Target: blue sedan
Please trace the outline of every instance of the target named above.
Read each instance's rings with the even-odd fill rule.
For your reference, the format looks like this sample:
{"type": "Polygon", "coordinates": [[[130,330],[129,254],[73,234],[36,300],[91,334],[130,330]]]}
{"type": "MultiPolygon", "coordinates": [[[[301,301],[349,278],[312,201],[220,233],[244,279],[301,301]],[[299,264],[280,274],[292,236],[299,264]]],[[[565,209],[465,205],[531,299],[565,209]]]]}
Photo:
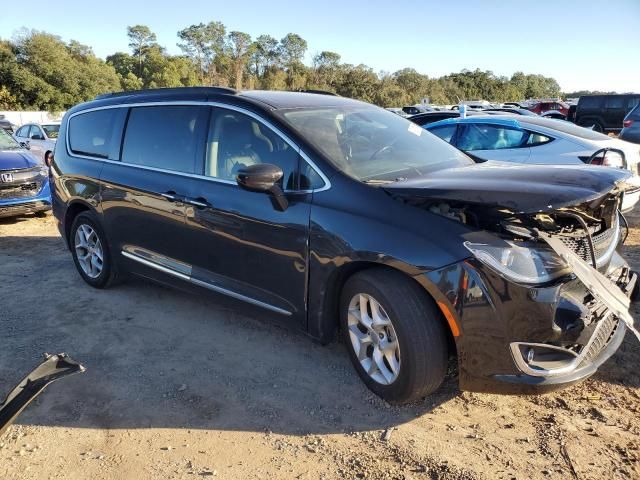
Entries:
{"type": "Polygon", "coordinates": [[[37,215],[44,215],[46,211],[51,210],[51,196],[49,184],[49,174],[47,166],[33,156],[28,150],[24,148],[12,137],[4,129],[0,129],[0,218],[33,213],[37,215]]]}

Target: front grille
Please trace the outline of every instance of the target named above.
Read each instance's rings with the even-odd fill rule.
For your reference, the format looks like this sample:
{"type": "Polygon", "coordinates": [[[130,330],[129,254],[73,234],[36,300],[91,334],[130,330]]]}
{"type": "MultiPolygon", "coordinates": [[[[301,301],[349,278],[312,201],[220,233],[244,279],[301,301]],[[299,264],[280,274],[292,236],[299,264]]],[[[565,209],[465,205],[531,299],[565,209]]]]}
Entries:
{"type": "Polygon", "coordinates": [[[0,199],[4,200],[18,198],[27,198],[36,195],[40,188],[40,184],[37,182],[30,182],[22,184],[6,186],[0,185],[0,199]]]}
{"type": "MultiPolygon", "coordinates": [[[[603,258],[606,253],[617,238],[618,223],[616,222],[612,227],[598,234],[592,236],[595,252],[595,256],[597,261],[603,258]]],[[[581,237],[573,237],[563,236],[559,237],[562,242],[586,262],[591,263],[591,257],[589,243],[586,235],[581,237]]]]}

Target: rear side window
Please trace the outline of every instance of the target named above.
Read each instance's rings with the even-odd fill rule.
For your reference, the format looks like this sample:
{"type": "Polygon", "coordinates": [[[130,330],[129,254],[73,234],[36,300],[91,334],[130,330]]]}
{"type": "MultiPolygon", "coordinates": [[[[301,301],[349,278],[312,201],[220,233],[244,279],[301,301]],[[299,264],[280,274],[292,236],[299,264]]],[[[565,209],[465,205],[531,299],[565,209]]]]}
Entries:
{"type": "Polygon", "coordinates": [[[118,159],[118,150],[120,137],[122,112],[117,108],[111,108],[109,109],[99,110],[78,114],[72,117],[69,122],[69,149],[74,154],[107,159],[107,158],[118,159]]]}
{"type": "Polygon", "coordinates": [[[625,99],[624,97],[616,96],[612,96],[607,98],[606,107],[612,109],[619,109],[623,108],[625,99]]]}
{"type": "Polygon", "coordinates": [[[584,96],[579,99],[578,105],[580,109],[584,109],[601,108],[602,104],[603,97],[597,96],[584,96]]]}
{"type": "MultiPolygon", "coordinates": [[[[626,107],[628,111],[632,110],[636,107],[640,104],[640,97],[630,97],[627,99],[627,103],[626,107]]],[[[639,110],[636,108],[635,112],[637,117],[639,110]]]]}
{"type": "Polygon", "coordinates": [[[464,151],[485,150],[495,150],[513,148],[517,148],[525,145],[529,136],[528,132],[521,130],[497,125],[483,124],[467,124],[458,138],[457,146],[464,151]]]}
{"type": "Polygon", "coordinates": [[[206,114],[206,108],[195,106],[174,105],[168,106],[135,107],[130,110],[123,142],[122,161],[127,163],[187,173],[199,173],[198,158],[202,156],[204,145],[204,125],[207,121],[206,114]]]}

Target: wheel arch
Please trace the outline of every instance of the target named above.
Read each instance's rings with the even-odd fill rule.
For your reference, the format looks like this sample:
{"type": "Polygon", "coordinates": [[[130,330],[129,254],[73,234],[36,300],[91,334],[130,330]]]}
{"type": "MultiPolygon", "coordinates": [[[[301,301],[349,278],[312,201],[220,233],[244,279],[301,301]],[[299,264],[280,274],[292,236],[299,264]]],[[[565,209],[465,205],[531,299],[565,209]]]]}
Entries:
{"type": "Polygon", "coordinates": [[[75,218],[81,213],[86,211],[90,211],[96,213],[94,207],[87,203],[81,200],[73,200],[68,206],[65,212],[64,221],[64,228],[65,240],[67,244],[68,248],[71,248],[71,244],[69,236],[75,218]]]}
{"type": "Polygon", "coordinates": [[[317,326],[309,325],[311,334],[318,337],[321,343],[328,343],[334,339],[340,324],[340,314],[339,309],[340,295],[345,284],[353,275],[369,270],[382,269],[394,272],[413,282],[420,287],[420,291],[433,303],[439,313],[439,318],[447,337],[447,346],[450,352],[456,352],[456,345],[453,332],[442,311],[442,307],[436,300],[431,292],[436,292],[437,285],[424,285],[430,281],[424,277],[418,282],[415,277],[400,268],[387,264],[370,261],[357,260],[347,263],[336,269],[331,274],[327,280],[327,286],[321,306],[321,314],[318,320],[321,324],[317,326]],[[321,335],[315,335],[316,329],[321,335]]]}

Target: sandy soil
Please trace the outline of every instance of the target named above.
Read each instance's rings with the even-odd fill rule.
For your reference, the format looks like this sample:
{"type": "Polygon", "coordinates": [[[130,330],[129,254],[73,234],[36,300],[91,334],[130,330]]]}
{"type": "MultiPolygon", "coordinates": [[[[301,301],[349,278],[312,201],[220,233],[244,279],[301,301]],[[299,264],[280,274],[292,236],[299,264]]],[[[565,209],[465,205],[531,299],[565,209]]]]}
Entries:
{"type": "MultiPolygon", "coordinates": [[[[640,345],[629,334],[619,352],[590,380],[562,392],[533,398],[462,393],[456,387],[455,368],[441,390],[421,403],[401,408],[391,406],[369,393],[355,374],[343,345],[318,346],[302,334],[282,328],[263,315],[215,297],[202,298],[136,280],[108,291],[95,291],[81,281],[50,217],[41,219],[0,220],[0,324],[2,328],[0,359],[0,391],[8,391],[37,362],[42,352],[68,352],[87,366],[87,372],[54,384],[30,406],[0,441],[0,479],[173,479],[211,477],[226,479],[390,478],[395,479],[595,479],[640,478],[640,345]]],[[[628,241],[627,257],[640,269],[640,228],[633,228],[628,241]]],[[[630,221],[640,227],[640,216],[630,221]]]]}

